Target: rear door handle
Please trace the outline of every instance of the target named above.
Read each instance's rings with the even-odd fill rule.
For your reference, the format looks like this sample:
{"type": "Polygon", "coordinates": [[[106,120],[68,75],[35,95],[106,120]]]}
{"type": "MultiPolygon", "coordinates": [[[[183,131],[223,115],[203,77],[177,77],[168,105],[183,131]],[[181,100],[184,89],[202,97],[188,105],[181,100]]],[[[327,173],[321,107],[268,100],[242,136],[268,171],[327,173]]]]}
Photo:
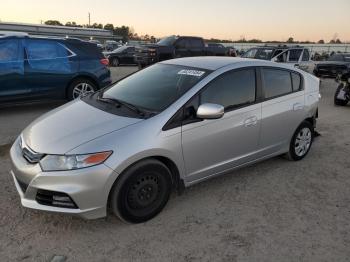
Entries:
{"type": "Polygon", "coordinates": [[[293,106],[293,110],[295,111],[303,109],[305,107],[300,103],[295,103],[293,106]]]}
{"type": "Polygon", "coordinates": [[[253,126],[257,124],[257,118],[258,117],[255,116],[247,118],[244,122],[244,124],[246,127],[253,126]]]}

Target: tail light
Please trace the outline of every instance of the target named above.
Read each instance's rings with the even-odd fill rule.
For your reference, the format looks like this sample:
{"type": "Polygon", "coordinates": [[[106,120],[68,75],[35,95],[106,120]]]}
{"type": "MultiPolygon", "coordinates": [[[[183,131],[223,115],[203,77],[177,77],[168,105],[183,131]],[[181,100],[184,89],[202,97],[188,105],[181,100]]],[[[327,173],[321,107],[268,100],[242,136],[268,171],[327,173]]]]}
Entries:
{"type": "Polygon", "coordinates": [[[109,64],[109,60],[106,58],[104,58],[100,60],[100,63],[106,66],[110,65],[109,64]]]}

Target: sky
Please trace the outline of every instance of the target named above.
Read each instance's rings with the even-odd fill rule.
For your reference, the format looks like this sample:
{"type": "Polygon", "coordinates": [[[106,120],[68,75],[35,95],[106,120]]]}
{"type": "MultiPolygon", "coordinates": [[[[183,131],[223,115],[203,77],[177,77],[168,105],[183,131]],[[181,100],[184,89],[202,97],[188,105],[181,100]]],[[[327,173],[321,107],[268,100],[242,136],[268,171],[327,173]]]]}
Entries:
{"type": "Polygon", "coordinates": [[[232,40],[257,38],[266,41],[271,40],[284,41],[291,37],[295,40],[303,40],[316,41],[323,39],[327,42],[335,37],[345,41],[350,41],[350,0],[186,0],[65,0],[54,1],[24,0],[1,0],[0,15],[0,21],[15,22],[37,23],[48,20],[58,20],[62,22],[74,21],[80,24],[88,24],[88,13],[91,12],[91,23],[112,23],[116,26],[126,25],[131,27],[140,35],[152,35],[159,37],[170,35],[194,35],[209,38],[215,38],[232,40]]]}

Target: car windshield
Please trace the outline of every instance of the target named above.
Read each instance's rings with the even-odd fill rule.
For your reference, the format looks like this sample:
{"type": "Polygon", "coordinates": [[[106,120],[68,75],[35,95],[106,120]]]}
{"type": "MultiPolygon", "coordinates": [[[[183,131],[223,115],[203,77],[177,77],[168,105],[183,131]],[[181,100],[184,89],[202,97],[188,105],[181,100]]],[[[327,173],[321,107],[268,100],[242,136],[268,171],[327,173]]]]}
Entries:
{"type": "Polygon", "coordinates": [[[251,48],[253,49],[249,49],[242,57],[247,58],[259,59],[266,60],[271,60],[274,49],[272,48],[251,48]]]}
{"type": "Polygon", "coordinates": [[[192,68],[176,65],[160,64],[156,64],[138,72],[118,82],[102,93],[103,98],[112,99],[116,99],[146,110],[154,112],[160,112],[169,106],[179,98],[186,92],[207,75],[210,71],[196,68],[192,68]]]}
{"type": "Polygon", "coordinates": [[[159,45],[161,45],[166,46],[171,45],[176,41],[177,37],[173,36],[170,36],[162,39],[158,42],[156,43],[159,45]]]}

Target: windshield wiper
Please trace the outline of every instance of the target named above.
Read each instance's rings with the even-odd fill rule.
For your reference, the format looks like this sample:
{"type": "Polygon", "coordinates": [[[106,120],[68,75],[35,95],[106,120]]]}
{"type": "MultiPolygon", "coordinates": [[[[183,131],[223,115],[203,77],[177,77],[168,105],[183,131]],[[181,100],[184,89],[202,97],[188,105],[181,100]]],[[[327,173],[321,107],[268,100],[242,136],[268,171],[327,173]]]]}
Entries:
{"type": "Polygon", "coordinates": [[[100,94],[97,98],[97,100],[106,103],[111,103],[116,105],[120,107],[121,106],[123,106],[127,108],[132,111],[136,112],[139,115],[143,117],[145,116],[145,111],[136,106],[121,100],[115,98],[103,97],[100,94]]]}

